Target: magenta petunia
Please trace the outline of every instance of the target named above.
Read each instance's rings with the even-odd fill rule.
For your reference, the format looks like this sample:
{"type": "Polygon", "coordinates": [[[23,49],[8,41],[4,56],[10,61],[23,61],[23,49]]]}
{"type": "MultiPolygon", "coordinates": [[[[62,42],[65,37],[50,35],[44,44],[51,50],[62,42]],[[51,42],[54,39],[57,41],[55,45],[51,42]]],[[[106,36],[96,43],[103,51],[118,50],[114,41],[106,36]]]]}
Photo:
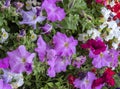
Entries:
{"type": "Polygon", "coordinates": [[[9,68],[9,57],[6,57],[2,59],[0,61],[0,68],[9,68]]]}
{"type": "Polygon", "coordinates": [[[93,39],[89,39],[86,43],[81,45],[81,47],[85,49],[88,48],[96,55],[100,54],[100,53],[105,51],[107,46],[106,45],[100,38],[96,38],[95,40],[93,39]]]}
{"type": "Polygon", "coordinates": [[[53,40],[54,46],[55,44],[55,49],[58,55],[63,56],[71,56],[76,53],[76,47],[78,43],[77,39],[76,41],[71,35],[71,37],[67,37],[65,34],[58,32],[57,32],[55,36],[54,34],[53,40]]]}
{"type": "Polygon", "coordinates": [[[18,73],[27,72],[28,74],[32,72],[32,68],[31,70],[33,62],[34,61],[32,61],[35,56],[35,54],[33,53],[28,52],[25,47],[26,46],[23,45],[19,46],[16,50],[9,52],[7,52],[8,55],[10,59],[9,60],[10,68],[12,72],[18,73]]]}

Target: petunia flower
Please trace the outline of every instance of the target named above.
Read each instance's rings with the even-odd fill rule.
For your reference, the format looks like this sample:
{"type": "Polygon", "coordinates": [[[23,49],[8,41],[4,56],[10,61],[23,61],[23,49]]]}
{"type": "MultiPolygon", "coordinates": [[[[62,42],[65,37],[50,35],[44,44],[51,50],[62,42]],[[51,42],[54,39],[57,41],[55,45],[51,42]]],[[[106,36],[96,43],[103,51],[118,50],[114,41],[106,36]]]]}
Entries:
{"type": "Polygon", "coordinates": [[[29,24],[27,25],[33,26],[34,29],[36,29],[36,25],[38,21],[39,23],[45,20],[46,17],[41,15],[40,14],[40,9],[39,11],[40,7],[39,9],[37,7],[33,7],[32,10],[28,11],[23,11],[22,9],[21,14],[23,18],[23,21],[20,22],[20,24],[29,24]]]}
{"type": "Polygon", "coordinates": [[[96,2],[103,5],[107,5],[107,0],[96,0],[96,2]]]}
{"type": "Polygon", "coordinates": [[[7,83],[6,82],[5,84],[3,79],[0,79],[0,89],[12,89],[11,85],[7,83]]]}
{"type": "Polygon", "coordinates": [[[106,46],[104,42],[99,38],[94,39],[96,40],[92,39],[90,39],[85,43],[80,46],[85,49],[88,48],[96,55],[100,54],[100,53],[105,51],[106,50],[106,46]]]}
{"type": "MultiPolygon", "coordinates": [[[[79,78],[75,79],[74,84],[75,87],[79,89],[92,89],[92,84],[93,82],[96,78],[95,74],[91,72],[88,72],[85,78],[81,80],[79,78]]],[[[96,88],[97,89],[101,89],[103,85],[101,85],[96,88]]]]}
{"type": "Polygon", "coordinates": [[[94,80],[92,86],[92,88],[95,88],[101,85],[101,84],[105,84],[105,83],[109,85],[110,86],[114,86],[115,85],[115,81],[114,80],[113,75],[115,75],[115,72],[113,71],[109,68],[107,68],[101,77],[94,80]]]}
{"type": "Polygon", "coordinates": [[[0,43],[1,43],[5,42],[8,38],[9,36],[8,32],[6,32],[4,28],[1,29],[2,35],[0,36],[1,38],[0,39],[0,43]]]}
{"type": "Polygon", "coordinates": [[[42,63],[43,62],[45,61],[45,58],[47,50],[47,45],[45,41],[43,40],[42,36],[39,36],[39,37],[37,41],[37,48],[35,48],[35,51],[38,53],[39,59],[42,63]]]}
{"type": "Polygon", "coordinates": [[[67,58],[63,58],[59,56],[55,55],[57,54],[55,50],[53,49],[51,49],[51,51],[50,49],[48,53],[52,52],[51,53],[51,57],[49,54],[48,57],[48,61],[47,62],[49,66],[48,71],[47,69],[48,74],[46,74],[50,77],[55,77],[57,72],[58,73],[59,73],[63,71],[64,73],[66,70],[67,66],[71,64],[71,59],[67,58]]]}
{"type": "Polygon", "coordinates": [[[7,52],[8,56],[10,59],[9,60],[10,68],[12,72],[17,73],[27,72],[28,74],[32,72],[32,69],[30,70],[31,69],[28,70],[28,67],[25,66],[28,66],[28,63],[30,67],[29,68],[32,68],[32,66],[33,62],[32,61],[35,56],[35,54],[33,53],[28,52],[25,47],[26,46],[22,45],[20,46],[15,50],[10,52],[7,52]]]}
{"type": "Polygon", "coordinates": [[[61,8],[56,6],[55,2],[58,0],[44,0],[44,2],[42,4],[42,8],[45,9],[46,13],[47,11],[47,19],[53,22],[56,21],[62,21],[65,17],[65,13],[64,9],[61,8]]]}
{"type": "Polygon", "coordinates": [[[65,56],[71,56],[76,53],[76,47],[78,43],[77,39],[76,41],[71,35],[71,37],[67,37],[65,34],[58,32],[57,32],[55,36],[54,34],[53,40],[54,46],[55,44],[55,49],[58,55],[65,56]]]}
{"type": "Polygon", "coordinates": [[[2,75],[1,75],[3,80],[4,80],[5,83],[10,83],[12,88],[17,88],[23,85],[24,83],[24,81],[22,73],[17,74],[12,72],[8,70],[3,69],[4,74],[2,75]],[[14,81],[13,82],[13,80],[14,80],[14,81]]]}
{"type": "Polygon", "coordinates": [[[9,68],[9,57],[4,57],[6,58],[0,59],[0,68],[4,68],[2,69],[6,68],[9,68]]]}

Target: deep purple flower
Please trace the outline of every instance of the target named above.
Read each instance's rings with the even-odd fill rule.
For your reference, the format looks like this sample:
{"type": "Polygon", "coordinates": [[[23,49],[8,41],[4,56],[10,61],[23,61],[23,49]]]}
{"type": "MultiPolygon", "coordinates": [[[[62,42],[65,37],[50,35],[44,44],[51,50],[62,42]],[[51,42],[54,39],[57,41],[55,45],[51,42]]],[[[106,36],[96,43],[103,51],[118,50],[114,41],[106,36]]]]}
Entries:
{"type": "Polygon", "coordinates": [[[26,35],[26,31],[23,29],[21,30],[20,31],[18,35],[18,37],[24,37],[26,35]]]}
{"type": "Polygon", "coordinates": [[[26,70],[30,72],[31,74],[33,67],[32,69],[32,64],[30,63],[26,63],[25,66],[26,70]]]}
{"type": "Polygon", "coordinates": [[[27,72],[28,74],[32,72],[27,69],[29,68],[26,68],[26,64],[28,63],[31,64],[32,67],[32,61],[35,56],[35,54],[33,53],[28,52],[25,47],[26,46],[23,45],[19,46],[16,50],[9,52],[7,52],[8,55],[10,59],[9,60],[11,71],[17,73],[27,72]]]}
{"type": "Polygon", "coordinates": [[[46,25],[42,27],[42,29],[45,35],[46,32],[47,33],[51,32],[52,29],[52,25],[48,24],[44,24],[46,25]]]}
{"type": "Polygon", "coordinates": [[[0,80],[0,89],[12,89],[11,85],[6,83],[4,83],[4,82],[1,78],[0,80]]]}
{"type": "Polygon", "coordinates": [[[106,46],[104,42],[99,38],[96,38],[96,40],[93,39],[89,39],[87,42],[87,43],[81,45],[81,47],[85,49],[88,48],[91,50],[92,50],[92,52],[96,55],[100,54],[100,53],[105,51],[106,50],[106,46]]]}
{"type": "Polygon", "coordinates": [[[6,57],[2,59],[0,61],[0,68],[9,68],[9,57],[6,57]]]}
{"type": "Polygon", "coordinates": [[[11,0],[6,0],[4,4],[5,7],[9,7],[10,5],[11,0]]]}
{"type": "Polygon", "coordinates": [[[58,20],[59,21],[63,20],[65,18],[65,14],[64,9],[61,8],[56,6],[55,2],[57,1],[55,0],[44,0],[44,2],[42,4],[42,8],[46,10],[47,14],[47,19],[53,22],[58,20]]]}
{"type": "Polygon", "coordinates": [[[78,57],[73,61],[73,66],[77,66],[75,67],[80,68],[82,64],[84,64],[86,60],[86,57],[82,56],[78,57]]]}
{"type": "Polygon", "coordinates": [[[37,43],[37,48],[35,48],[35,50],[38,54],[39,58],[40,61],[44,62],[45,60],[46,53],[47,49],[47,45],[43,39],[42,36],[39,36],[37,43]]]}
{"type": "Polygon", "coordinates": [[[58,55],[65,56],[71,56],[76,53],[76,46],[78,43],[77,39],[76,41],[72,36],[70,37],[68,37],[64,34],[59,32],[58,31],[56,35],[54,35],[53,40],[54,46],[55,44],[55,49],[58,55]]]}
{"type": "Polygon", "coordinates": [[[34,7],[34,8],[33,7],[31,11],[23,11],[22,9],[21,14],[23,16],[23,21],[20,22],[20,24],[28,24],[28,25],[33,26],[34,29],[36,29],[36,25],[38,21],[39,23],[45,20],[46,17],[42,16],[42,15],[40,15],[40,12],[38,11],[38,8],[37,7],[34,7]],[[39,12],[39,13],[38,13],[39,12]],[[39,15],[38,14],[39,14],[39,15]]]}
{"type": "MultiPolygon", "coordinates": [[[[91,72],[88,72],[85,78],[81,80],[79,78],[75,79],[74,84],[75,87],[79,89],[92,89],[92,84],[93,82],[96,78],[95,74],[91,72]]],[[[96,89],[101,89],[103,85],[96,87],[96,89]]]]}

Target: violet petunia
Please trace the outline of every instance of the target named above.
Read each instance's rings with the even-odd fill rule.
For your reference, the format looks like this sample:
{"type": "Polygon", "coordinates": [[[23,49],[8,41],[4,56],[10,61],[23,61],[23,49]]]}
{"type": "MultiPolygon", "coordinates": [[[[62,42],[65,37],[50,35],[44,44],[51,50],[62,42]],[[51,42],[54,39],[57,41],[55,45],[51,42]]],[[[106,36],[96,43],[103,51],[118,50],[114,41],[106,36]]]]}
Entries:
{"type": "Polygon", "coordinates": [[[109,51],[107,49],[105,52],[101,52],[99,55],[95,55],[91,50],[89,54],[89,55],[92,59],[93,57],[92,63],[95,68],[101,68],[106,66],[110,66],[110,62],[107,60],[109,57],[109,51]]]}
{"type": "Polygon", "coordinates": [[[7,83],[3,83],[5,82],[1,79],[0,80],[0,89],[12,89],[11,85],[7,83]]]}
{"type": "Polygon", "coordinates": [[[37,7],[33,7],[31,11],[23,11],[22,9],[21,14],[23,18],[23,21],[20,22],[20,24],[27,24],[31,26],[33,26],[34,29],[36,29],[36,25],[38,21],[39,23],[45,20],[47,18],[44,16],[40,15],[40,11],[41,12],[39,9],[41,8],[38,9],[37,7]]]}
{"type": "Polygon", "coordinates": [[[57,1],[55,0],[44,0],[44,2],[42,4],[42,8],[46,10],[47,14],[47,19],[53,22],[59,20],[57,21],[62,21],[65,17],[65,13],[64,9],[61,8],[56,6],[55,2],[57,1]]]}
{"type": "Polygon", "coordinates": [[[25,66],[29,64],[29,66],[33,67],[32,66],[33,62],[32,61],[35,56],[35,53],[31,53],[27,51],[24,45],[22,45],[20,46],[15,50],[10,52],[7,52],[8,55],[10,59],[9,60],[10,68],[12,72],[18,73],[27,72],[28,74],[32,72],[32,69],[31,71],[27,69],[29,68],[25,66]]]}
{"type": "MultiPolygon", "coordinates": [[[[91,72],[88,72],[85,78],[81,80],[79,78],[75,79],[74,84],[75,87],[79,89],[92,89],[92,84],[93,82],[96,78],[95,74],[91,72]]],[[[102,86],[104,85],[99,85],[101,86],[96,87],[96,89],[102,89],[102,86]]]]}
{"type": "Polygon", "coordinates": [[[9,68],[9,57],[6,57],[2,59],[0,61],[0,68],[9,68]]]}
{"type": "Polygon", "coordinates": [[[48,24],[46,24],[42,27],[41,27],[43,31],[43,34],[50,33],[52,29],[52,25],[48,24]]]}
{"type": "Polygon", "coordinates": [[[76,47],[78,43],[77,39],[76,41],[71,35],[71,37],[67,37],[65,34],[58,32],[57,32],[55,36],[54,34],[53,40],[54,46],[55,44],[55,49],[58,55],[63,56],[71,56],[76,53],[76,47]]]}
{"type": "Polygon", "coordinates": [[[48,52],[48,56],[46,57],[48,57],[48,61],[47,62],[49,66],[48,71],[47,70],[48,74],[46,74],[50,77],[55,77],[57,72],[58,73],[59,73],[63,71],[64,73],[66,70],[67,66],[71,64],[71,59],[66,58],[62,58],[62,57],[55,55],[57,54],[55,50],[54,49],[50,49],[48,52]],[[50,56],[50,54],[51,54],[51,55],[50,56]]]}
{"type": "Polygon", "coordinates": [[[47,50],[47,45],[45,41],[43,40],[42,36],[39,36],[37,43],[37,48],[35,48],[35,51],[38,53],[39,59],[42,63],[43,62],[45,61],[45,58],[47,50]]]}
{"type": "Polygon", "coordinates": [[[110,64],[109,68],[110,67],[114,68],[113,69],[117,67],[118,65],[118,61],[119,63],[118,58],[120,56],[119,52],[120,54],[120,51],[114,49],[110,49],[109,52],[109,58],[108,56],[107,60],[110,64]]]}

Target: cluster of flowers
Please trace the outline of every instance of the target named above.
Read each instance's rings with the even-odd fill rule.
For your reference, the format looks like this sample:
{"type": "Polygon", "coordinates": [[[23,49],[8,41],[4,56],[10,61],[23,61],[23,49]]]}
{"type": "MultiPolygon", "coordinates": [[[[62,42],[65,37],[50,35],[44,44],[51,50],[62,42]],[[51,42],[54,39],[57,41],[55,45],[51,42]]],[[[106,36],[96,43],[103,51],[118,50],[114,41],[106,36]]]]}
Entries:
{"type": "Polygon", "coordinates": [[[35,53],[31,53],[27,51],[24,45],[19,46],[16,50],[9,52],[7,52],[7,57],[4,58],[0,60],[0,66],[1,72],[2,72],[4,73],[0,75],[1,76],[0,79],[0,85],[1,89],[10,89],[17,88],[23,85],[24,81],[23,82],[23,77],[22,73],[24,72],[28,72],[26,73],[29,74],[32,72],[33,67],[32,64],[33,66],[33,61],[32,61],[35,56],[35,53]]]}
{"type": "MultiPolygon", "coordinates": [[[[110,5],[106,5],[106,1],[104,2],[99,1],[101,0],[95,0],[105,5],[105,6],[106,7],[102,8],[102,13],[104,17],[104,22],[101,26],[100,24],[100,29],[103,30],[107,28],[110,30],[105,31],[105,36],[100,36],[102,35],[100,31],[94,28],[91,28],[93,29],[87,31],[87,33],[79,34],[79,36],[78,40],[83,42],[83,44],[81,44],[81,48],[84,49],[88,49],[89,56],[88,56],[92,61],[92,66],[97,69],[99,70],[100,69],[105,68],[105,70],[103,74],[99,76],[95,76],[98,74],[95,72],[89,71],[86,73],[79,72],[79,77],[68,76],[70,77],[68,79],[70,84],[72,84],[75,88],[84,89],[100,89],[104,86],[106,85],[110,86],[110,87],[115,85],[115,82],[113,76],[116,74],[113,70],[117,67],[119,63],[118,58],[120,56],[120,52],[117,50],[120,42],[119,20],[120,16],[119,7],[120,7],[120,3],[112,1],[110,5]],[[110,46],[106,43],[110,40],[112,40],[112,47],[108,47],[110,46]]],[[[47,71],[47,75],[50,77],[55,77],[57,73],[64,72],[66,71],[68,66],[72,65],[78,68],[87,61],[85,56],[80,56],[75,58],[73,57],[76,52],[76,46],[78,45],[78,41],[74,39],[73,35],[69,37],[65,34],[60,32],[58,32],[53,36],[52,41],[51,41],[47,43],[44,41],[41,34],[39,37],[37,41],[37,47],[34,51],[38,54],[39,60],[41,62],[46,62],[49,67],[47,71]]],[[[4,74],[0,74],[0,88],[5,89],[12,89],[17,88],[23,85],[24,81],[23,80],[23,74],[25,71],[28,75],[29,74],[31,73],[34,67],[33,58],[34,60],[35,54],[36,53],[31,53],[27,51],[25,46],[24,45],[20,45],[17,49],[12,51],[8,52],[6,57],[0,60],[0,68],[3,73],[4,74]]],[[[21,14],[21,15],[23,19],[19,24],[26,24],[33,27],[35,30],[37,27],[37,23],[41,23],[42,22],[46,19],[52,22],[57,21],[61,21],[65,18],[65,14],[64,9],[61,8],[56,5],[57,1],[58,2],[62,0],[44,0],[41,5],[42,6],[37,6],[33,7],[32,4],[36,5],[35,1],[27,1],[26,4],[26,9],[30,11],[24,11],[22,8],[24,4],[20,2],[15,2],[15,5],[17,9],[17,13],[21,14]],[[45,9],[46,14],[47,12],[47,17],[42,15],[42,13],[45,9]]],[[[8,38],[8,34],[3,28],[1,32],[2,33],[0,41],[0,43],[3,43],[8,38]]],[[[46,23],[45,26],[41,27],[45,33],[49,32],[52,28],[51,24],[46,23]]],[[[10,0],[6,0],[6,1],[3,8],[8,8],[10,5],[10,0]]],[[[31,39],[32,37],[35,41],[37,38],[36,34],[32,31],[31,32],[31,39]]],[[[22,30],[18,36],[25,35],[25,32],[22,30]]]]}
{"type": "MultiPolygon", "coordinates": [[[[118,57],[120,56],[120,51],[118,51],[118,49],[120,41],[119,42],[120,38],[119,21],[119,9],[120,3],[116,1],[113,0],[108,6],[107,4],[107,0],[96,0],[97,3],[103,4],[106,6],[102,8],[102,11],[104,22],[99,28],[100,30],[93,28],[92,29],[87,31],[87,33],[79,34],[78,40],[83,42],[84,43],[80,46],[84,49],[88,49],[89,53],[89,58],[93,59],[92,60],[92,65],[94,66],[94,70],[92,71],[86,72],[80,72],[78,77],[76,77],[72,75],[68,76],[68,80],[70,84],[74,86],[75,88],[84,89],[102,89],[103,86],[107,85],[110,87],[115,85],[115,79],[112,77],[116,74],[115,73],[113,70],[117,67],[118,67],[119,63],[118,57]],[[104,71],[103,75],[98,76],[96,77],[97,74],[95,70],[98,69],[98,70],[102,68],[105,68],[104,71]],[[110,42],[108,41],[112,41],[112,47],[109,46],[111,45],[105,45],[110,42]],[[104,33],[100,32],[103,31],[104,31],[104,33]]],[[[116,89],[118,89],[117,87],[116,89]]]]}

